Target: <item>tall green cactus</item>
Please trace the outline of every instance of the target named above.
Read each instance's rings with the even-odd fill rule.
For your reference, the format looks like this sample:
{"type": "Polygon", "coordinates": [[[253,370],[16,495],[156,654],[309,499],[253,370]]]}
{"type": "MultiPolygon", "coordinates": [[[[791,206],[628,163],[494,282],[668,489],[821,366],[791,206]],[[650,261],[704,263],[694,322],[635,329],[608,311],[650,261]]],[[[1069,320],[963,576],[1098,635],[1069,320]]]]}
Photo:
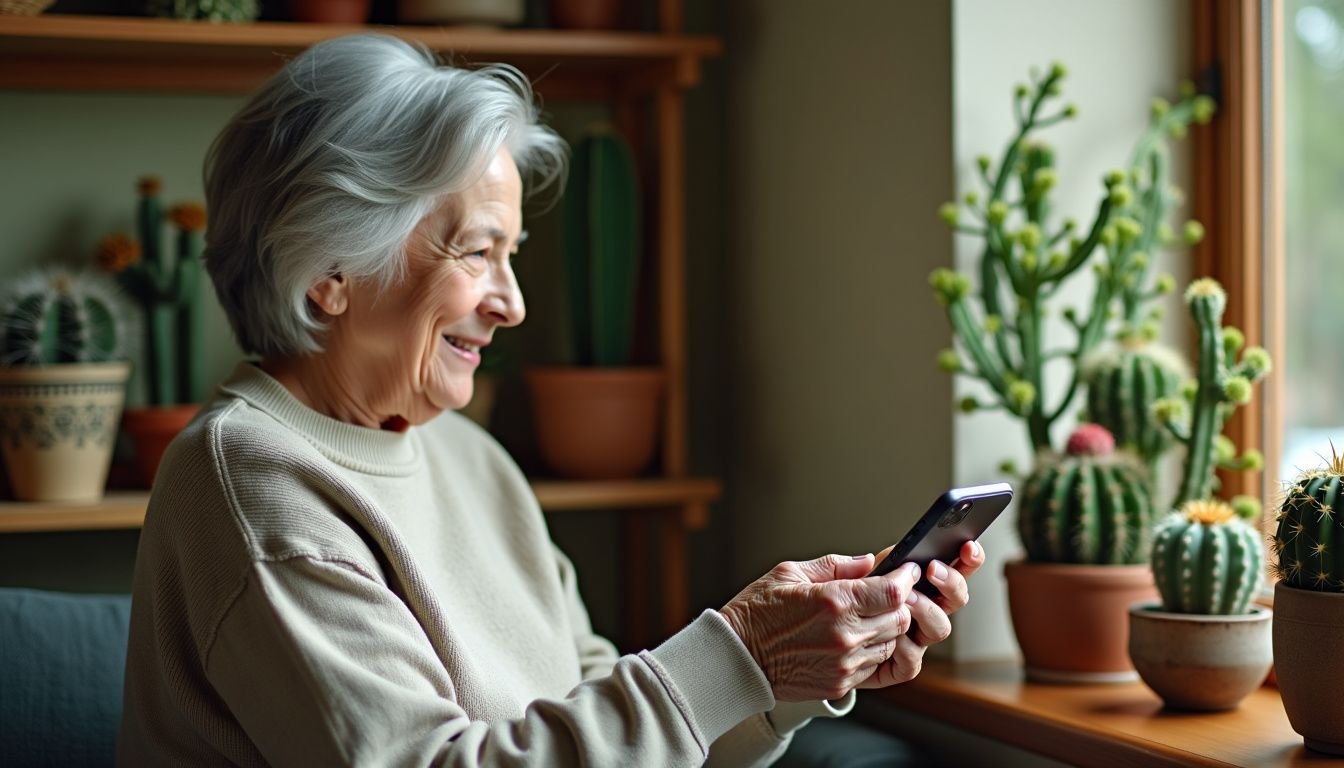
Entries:
{"type": "Polygon", "coordinates": [[[126,353],[125,336],[115,289],[92,274],[56,270],[27,276],[14,280],[0,304],[0,365],[14,366],[104,362],[123,359],[126,353]]]}
{"type": "Polygon", "coordinates": [[[1229,615],[1246,613],[1260,582],[1264,564],[1264,553],[1259,534],[1249,521],[1258,518],[1259,506],[1254,500],[1240,499],[1235,506],[1216,500],[1199,500],[1186,503],[1179,511],[1168,516],[1154,534],[1151,560],[1156,583],[1166,611],[1179,613],[1229,615]]]}
{"type": "Polygon", "coordinates": [[[1051,455],[1038,461],[1026,483],[1018,519],[1019,533],[1031,561],[1088,564],[1134,564],[1147,558],[1152,509],[1146,475],[1140,463],[1128,453],[1114,451],[1114,438],[1101,426],[1084,423],[1071,436],[1065,453],[1051,455]]]}
{"type": "Polygon", "coordinates": [[[1344,511],[1338,507],[1344,498],[1344,458],[1334,454],[1328,466],[1302,473],[1288,490],[1277,515],[1277,530],[1270,544],[1275,561],[1273,569],[1281,580],[1295,588],[1331,592],[1344,592],[1344,511]]]}
{"type": "Polygon", "coordinates": [[[563,202],[563,253],[575,363],[580,365],[621,366],[630,362],[641,251],[640,204],[632,151],[611,127],[597,126],[580,139],[575,146],[563,202]]]}
{"type": "Polygon", "coordinates": [[[1217,487],[1216,469],[1257,470],[1264,464],[1259,450],[1249,449],[1237,457],[1235,447],[1221,432],[1227,420],[1237,407],[1248,402],[1253,394],[1252,385],[1268,373],[1271,363],[1268,353],[1260,347],[1246,348],[1237,364],[1229,364],[1244,344],[1244,336],[1234,328],[1224,328],[1221,323],[1226,304],[1226,294],[1218,282],[1208,277],[1192,281],[1184,296],[1198,330],[1198,359],[1196,379],[1185,387],[1184,398],[1167,398],[1155,404],[1154,413],[1167,430],[1187,449],[1178,495],[1170,507],[1176,510],[1189,501],[1209,499],[1217,487]]]}
{"type": "Polygon", "coordinates": [[[1147,463],[1151,475],[1156,470],[1156,461],[1174,445],[1174,438],[1155,418],[1153,407],[1158,400],[1178,395],[1180,385],[1188,376],[1188,368],[1178,354],[1153,342],[1131,339],[1120,344],[1103,346],[1082,363],[1082,375],[1087,391],[1087,419],[1108,429],[1121,447],[1132,451],[1147,463]]]}
{"type": "Polygon", "coordinates": [[[147,371],[151,402],[161,405],[197,402],[204,394],[204,361],[202,344],[202,321],[199,294],[205,211],[196,204],[178,204],[166,214],[177,231],[174,251],[171,256],[161,249],[165,216],[159,200],[160,182],[156,177],[144,177],[138,181],[139,202],[137,209],[139,244],[122,235],[109,236],[100,244],[99,260],[104,269],[116,274],[124,287],[143,307],[146,313],[147,371]]]}

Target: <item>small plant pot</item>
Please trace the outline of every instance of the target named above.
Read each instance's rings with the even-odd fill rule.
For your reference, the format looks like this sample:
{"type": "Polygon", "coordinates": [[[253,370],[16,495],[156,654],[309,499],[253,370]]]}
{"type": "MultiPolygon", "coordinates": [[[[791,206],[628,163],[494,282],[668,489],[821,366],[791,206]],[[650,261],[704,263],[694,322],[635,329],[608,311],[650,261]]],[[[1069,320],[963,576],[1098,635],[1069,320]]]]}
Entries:
{"type": "Polygon", "coordinates": [[[159,465],[168,446],[175,437],[191,420],[200,409],[198,403],[185,405],[161,406],[127,409],[123,417],[122,427],[133,444],[135,477],[139,486],[145,488],[152,487],[159,465]]]}
{"type": "Polygon", "coordinates": [[[300,22],[356,25],[365,23],[369,17],[372,0],[287,0],[292,20],[300,22]]]}
{"type": "Polygon", "coordinates": [[[1339,698],[1344,682],[1344,668],[1334,661],[1344,657],[1344,593],[1316,591],[1296,588],[1279,581],[1275,588],[1275,616],[1272,633],[1274,667],[1285,710],[1292,728],[1304,737],[1305,746],[1314,751],[1344,756],[1344,711],[1339,698]]]}
{"type": "Polygon", "coordinates": [[[635,477],[648,468],[654,456],[659,432],[660,406],[665,377],[661,370],[652,368],[614,368],[544,367],[529,369],[525,375],[532,401],[538,447],[546,465],[560,476],[578,479],[617,479],[635,477]]]}
{"type": "Polygon", "coordinates": [[[121,362],[0,368],[0,445],[13,494],[19,500],[53,502],[94,502],[103,495],[131,365],[121,362]]]}
{"type": "Polygon", "coordinates": [[[1236,615],[1204,615],[1163,612],[1159,603],[1143,603],[1130,608],[1129,655],[1142,680],[1172,709],[1203,711],[1233,710],[1250,693],[1264,683],[1272,663],[1271,624],[1273,611],[1255,606],[1251,613],[1236,615]]]}
{"type": "Polygon", "coordinates": [[[1092,683],[1131,682],[1138,678],[1128,653],[1128,610],[1133,603],[1156,600],[1158,596],[1150,567],[1146,565],[1083,565],[1013,561],[1005,565],[1011,619],[1024,659],[1027,678],[1039,682],[1062,683],[1092,683]]]}
{"type": "Polygon", "coordinates": [[[425,24],[463,24],[497,26],[517,25],[524,21],[526,8],[524,0],[397,0],[397,20],[402,23],[425,24]]]}

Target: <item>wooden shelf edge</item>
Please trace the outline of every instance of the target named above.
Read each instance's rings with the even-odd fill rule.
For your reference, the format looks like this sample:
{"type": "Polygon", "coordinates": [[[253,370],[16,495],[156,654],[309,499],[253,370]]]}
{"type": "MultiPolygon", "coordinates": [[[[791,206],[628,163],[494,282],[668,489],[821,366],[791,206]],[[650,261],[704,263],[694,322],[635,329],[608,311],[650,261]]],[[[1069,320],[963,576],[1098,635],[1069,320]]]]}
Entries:
{"type": "MultiPolygon", "coordinates": [[[[642,508],[704,506],[716,501],[721,493],[721,483],[713,478],[653,478],[622,481],[585,481],[533,480],[533,488],[544,510],[551,512],[624,508],[642,508]]],[[[142,526],[148,499],[148,492],[120,491],[108,493],[101,502],[89,503],[52,503],[0,502],[0,533],[25,533],[137,529],[142,526]]]]}

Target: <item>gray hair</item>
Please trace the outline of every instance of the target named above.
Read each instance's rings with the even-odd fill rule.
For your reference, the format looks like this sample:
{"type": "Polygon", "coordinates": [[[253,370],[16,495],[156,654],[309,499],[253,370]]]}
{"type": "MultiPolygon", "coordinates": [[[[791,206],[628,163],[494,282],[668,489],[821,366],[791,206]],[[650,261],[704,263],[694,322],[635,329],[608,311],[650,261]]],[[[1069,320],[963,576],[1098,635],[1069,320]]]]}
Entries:
{"type": "Polygon", "coordinates": [[[249,353],[281,357],[319,351],[322,323],[309,307],[306,293],[325,276],[372,277],[387,285],[401,275],[405,265],[404,242],[441,196],[470,187],[501,148],[509,148],[530,192],[548,186],[565,174],[566,146],[557,134],[541,123],[528,80],[507,64],[469,70],[440,65],[428,50],[383,34],[358,34],[320,42],[299,55],[260,88],[214,141],[205,163],[208,221],[204,262],[241,347],[249,353]]]}

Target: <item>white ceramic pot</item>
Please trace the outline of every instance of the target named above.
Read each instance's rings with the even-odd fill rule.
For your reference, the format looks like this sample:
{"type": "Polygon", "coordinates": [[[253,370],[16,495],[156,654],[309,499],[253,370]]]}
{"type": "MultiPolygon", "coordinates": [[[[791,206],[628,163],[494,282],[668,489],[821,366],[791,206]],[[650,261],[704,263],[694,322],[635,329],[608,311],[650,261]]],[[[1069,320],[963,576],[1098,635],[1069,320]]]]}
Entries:
{"type": "Polygon", "coordinates": [[[1130,608],[1129,654],[1142,680],[1172,709],[1211,711],[1232,709],[1265,681],[1272,663],[1271,626],[1273,611],[1255,606],[1251,613],[1239,615],[1202,615],[1164,612],[1159,603],[1140,603],[1130,608]]]}
{"type": "Polygon", "coordinates": [[[397,0],[397,20],[402,23],[435,24],[473,24],[507,26],[520,24],[525,18],[525,0],[397,0]]]}
{"type": "Polygon", "coordinates": [[[1296,588],[1280,582],[1275,587],[1275,619],[1273,629],[1273,652],[1276,677],[1288,719],[1294,730],[1304,737],[1305,746],[1311,750],[1344,756],[1344,707],[1340,703],[1341,686],[1344,682],[1344,669],[1338,662],[1344,655],[1344,593],[1316,591],[1296,588]]]}
{"type": "Polygon", "coordinates": [[[90,502],[99,500],[103,494],[130,369],[128,362],[0,368],[0,448],[15,497],[26,501],[90,502]]]}

